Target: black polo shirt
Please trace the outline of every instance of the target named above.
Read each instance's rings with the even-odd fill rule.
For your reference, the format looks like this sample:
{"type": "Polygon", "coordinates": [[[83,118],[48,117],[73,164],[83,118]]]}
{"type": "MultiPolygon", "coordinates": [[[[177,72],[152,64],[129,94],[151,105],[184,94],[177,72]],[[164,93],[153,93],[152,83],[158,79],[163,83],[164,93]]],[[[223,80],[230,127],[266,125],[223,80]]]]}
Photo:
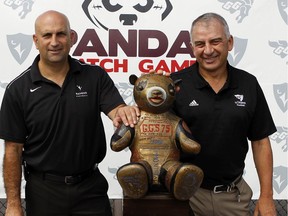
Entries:
{"type": "Polygon", "coordinates": [[[101,112],[107,114],[113,109],[124,102],[112,80],[104,70],[100,67],[85,64],[69,56],[70,69],[61,88],[54,83],[44,78],[40,73],[38,67],[39,56],[38,55],[31,66],[11,82],[7,87],[3,98],[0,116],[0,138],[9,141],[24,143],[24,149],[23,156],[29,165],[38,170],[56,173],[64,175],[70,175],[80,173],[92,167],[95,163],[99,163],[104,157],[106,153],[106,143],[103,125],[101,118],[101,112]]]}
{"type": "Polygon", "coordinates": [[[171,74],[172,80],[181,79],[180,90],[176,95],[176,100],[174,104],[174,110],[188,125],[192,133],[202,146],[201,152],[193,158],[188,156],[189,160],[203,169],[204,173],[204,178],[203,185],[217,185],[231,182],[244,171],[244,162],[248,149],[247,137],[250,140],[259,140],[268,136],[276,131],[265,97],[257,80],[254,76],[242,70],[236,69],[228,64],[228,79],[221,91],[216,94],[209,85],[199,73],[197,62],[190,67],[178,72],[171,74]]]}

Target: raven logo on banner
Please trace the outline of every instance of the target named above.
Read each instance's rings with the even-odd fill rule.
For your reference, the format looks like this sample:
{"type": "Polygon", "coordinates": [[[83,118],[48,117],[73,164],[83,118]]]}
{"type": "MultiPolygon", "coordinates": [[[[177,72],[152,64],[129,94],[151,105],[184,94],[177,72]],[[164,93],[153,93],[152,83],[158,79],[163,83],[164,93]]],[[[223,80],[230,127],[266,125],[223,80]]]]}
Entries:
{"type": "Polygon", "coordinates": [[[19,10],[18,16],[19,15],[21,19],[24,19],[26,15],[30,12],[31,12],[33,3],[34,3],[33,0],[5,0],[4,3],[6,5],[10,7],[15,10],[19,10]]]}
{"type": "Polygon", "coordinates": [[[270,139],[274,141],[278,144],[281,145],[281,150],[282,148],[283,152],[287,152],[288,150],[288,129],[287,127],[283,127],[279,126],[278,128],[277,126],[277,132],[276,132],[270,136],[270,139]]]}
{"type": "Polygon", "coordinates": [[[127,105],[133,105],[135,104],[133,96],[133,86],[131,84],[127,83],[119,83],[115,84],[119,92],[127,105]]]}
{"type": "Polygon", "coordinates": [[[86,15],[95,26],[100,27],[106,30],[113,28],[118,29],[118,27],[122,26],[134,27],[141,26],[141,27],[145,26],[145,21],[144,16],[149,16],[149,19],[157,20],[162,21],[169,15],[173,8],[172,3],[168,0],[152,0],[138,1],[139,3],[135,4],[135,1],[125,1],[124,5],[121,1],[112,1],[117,3],[112,3],[111,0],[84,0],[82,7],[86,15]],[[145,2],[144,5],[140,3],[145,2]]]}
{"type": "Polygon", "coordinates": [[[280,56],[280,57],[284,59],[287,55],[287,52],[288,44],[286,40],[279,40],[278,42],[276,41],[270,41],[268,42],[270,46],[274,48],[273,53],[280,56]]]}
{"type": "Polygon", "coordinates": [[[241,23],[245,17],[247,17],[250,10],[252,6],[254,0],[218,0],[218,1],[223,3],[223,4],[222,8],[230,12],[231,14],[238,13],[238,16],[236,17],[236,21],[237,19],[238,23],[241,23]]]}

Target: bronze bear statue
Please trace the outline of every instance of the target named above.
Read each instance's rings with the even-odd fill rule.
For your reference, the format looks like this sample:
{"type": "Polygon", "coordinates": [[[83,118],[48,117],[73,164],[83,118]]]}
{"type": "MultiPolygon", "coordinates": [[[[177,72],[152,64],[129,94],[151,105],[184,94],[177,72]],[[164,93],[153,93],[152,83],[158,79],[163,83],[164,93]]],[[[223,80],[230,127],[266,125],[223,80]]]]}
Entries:
{"type": "Polygon", "coordinates": [[[201,148],[200,144],[195,141],[192,136],[183,120],[170,112],[175,96],[175,88],[179,84],[168,77],[161,75],[149,73],[138,78],[135,74],[129,77],[130,82],[134,87],[133,92],[135,101],[142,112],[137,123],[134,128],[123,125],[116,130],[111,139],[111,147],[113,151],[120,151],[129,146],[131,153],[130,163],[124,165],[117,170],[117,178],[122,188],[125,195],[132,198],[140,198],[146,195],[148,191],[159,190],[156,188],[162,188],[174,195],[177,200],[188,200],[200,186],[203,179],[203,171],[198,167],[190,163],[180,163],[180,152],[192,154],[198,154],[201,148]]]}

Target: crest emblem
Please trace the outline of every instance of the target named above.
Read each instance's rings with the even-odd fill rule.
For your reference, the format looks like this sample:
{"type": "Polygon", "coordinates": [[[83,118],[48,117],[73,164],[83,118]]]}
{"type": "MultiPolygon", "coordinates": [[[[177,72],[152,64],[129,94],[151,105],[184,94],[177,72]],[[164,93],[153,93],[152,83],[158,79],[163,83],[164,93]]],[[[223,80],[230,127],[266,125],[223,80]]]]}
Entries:
{"type": "Polygon", "coordinates": [[[287,89],[288,83],[284,83],[282,84],[277,84],[273,85],[274,96],[279,107],[282,111],[283,113],[287,111],[288,107],[288,87],[287,89]]]}
{"type": "Polygon", "coordinates": [[[282,166],[278,166],[273,168],[273,187],[275,191],[279,194],[286,188],[288,183],[287,182],[287,167],[282,166]]]}
{"type": "Polygon", "coordinates": [[[286,0],[278,0],[278,8],[281,16],[285,23],[288,25],[288,1],[286,0]]]}
{"type": "Polygon", "coordinates": [[[236,94],[238,95],[234,95],[239,101],[243,101],[244,96],[242,95],[236,94]]]}
{"type": "Polygon", "coordinates": [[[236,66],[241,60],[244,55],[244,54],[246,50],[248,41],[247,39],[243,39],[235,37],[234,38],[234,45],[233,49],[229,52],[228,59],[229,63],[233,66],[236,66]]]}
{"type": "Polygon", "coordinates": [[[25,61],[29,54],[31,50],[33,42],[32,37],[32,35],[27,35],[20,33],[12,35],[7,35],[7,42],[11,53],[16,61],[20,64],[21,64],[25,61]]]}

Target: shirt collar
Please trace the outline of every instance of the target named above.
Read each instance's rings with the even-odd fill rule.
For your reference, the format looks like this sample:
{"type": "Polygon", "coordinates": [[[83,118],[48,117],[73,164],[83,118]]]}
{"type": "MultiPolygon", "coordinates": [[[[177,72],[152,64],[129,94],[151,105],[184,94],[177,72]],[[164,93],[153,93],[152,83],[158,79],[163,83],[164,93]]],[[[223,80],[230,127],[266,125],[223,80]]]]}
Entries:
{"type": "MultiPolygon", "coordinates": [[[[236,79],[234,72],[235,74],[235,68],[230,65],[228,61],[227,62],[227,67],[228,75],[227,80],[225,84],[223,89],[232,88],[237,88],[238,84],[237,77],[236,79]]],[[[196,71],[198,73],[194,73],[196,74],[196,88],[204,88],[210,85],[208,83],[200,74],[199,69],[199,63],[197,62],[195,63],[196,71]]]]}
{"type": "MultiPolygon", "coordinates": [[[[38,54],[34,60],[31,66],[31,77],[33,84],[34,82],[43,81],[44,79],[44,78],[41,74],[38,65],[38,63],[40,59],[40,55],[38,54]]],[[[77,64],[75,60],[69,54],[68,59],[69,63],[69,67],[70,69],[68,73],[75,73],[80,72],[80,64],[77,64]]]]}

